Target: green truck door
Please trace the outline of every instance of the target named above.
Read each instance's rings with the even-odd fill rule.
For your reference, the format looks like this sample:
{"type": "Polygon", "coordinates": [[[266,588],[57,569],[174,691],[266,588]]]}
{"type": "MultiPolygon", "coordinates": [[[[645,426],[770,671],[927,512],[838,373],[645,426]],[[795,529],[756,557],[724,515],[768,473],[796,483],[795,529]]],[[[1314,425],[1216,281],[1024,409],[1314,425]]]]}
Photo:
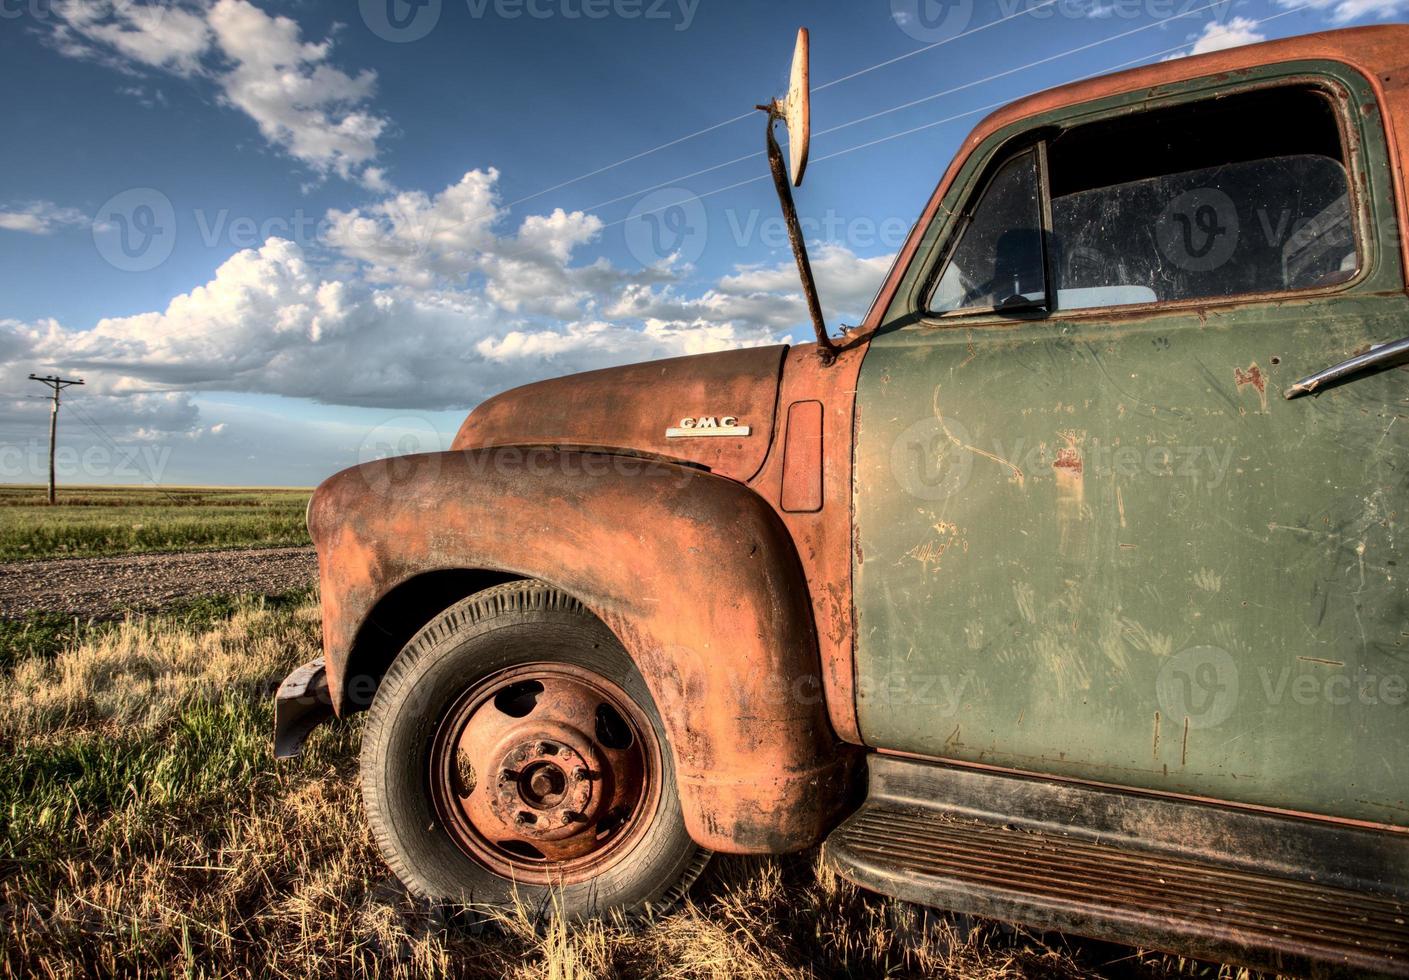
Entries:
{"type": "Polygon", "coordinates": [[[1315,397],[1284,399],[1289,384],[1379,343],[1409,336],[1409,306],[1393,237],[1385,145],[1370,92],[1353,72],[1320,63],[1271,67],[1237,94],[1184,84],[1134,108],[1114,102],[1064,111],[989,141],[965,167],[920,252],[863,363],[858,398],[855,494],[858,718],[867,744],[940,758],[1393,824],[1409,823],[1409,532],[1409,374],[1395,369],[1360,377],[1315,397]]]}

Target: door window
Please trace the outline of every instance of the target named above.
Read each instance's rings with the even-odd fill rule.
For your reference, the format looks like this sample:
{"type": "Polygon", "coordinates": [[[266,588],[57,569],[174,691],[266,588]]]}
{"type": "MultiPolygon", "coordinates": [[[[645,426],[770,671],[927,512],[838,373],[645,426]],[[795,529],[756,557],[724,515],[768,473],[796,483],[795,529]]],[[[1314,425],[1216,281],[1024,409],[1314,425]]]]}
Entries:
{"type": "Polygon", "coordinates": [[[1335,109],[1322,91],[1304,87],[1260,91],[1118,118],[1067,130],[1001,164],[971,212],[931,294],[930,310],[937,313],[1047,305],[1045,282],[1050,278],[1055,309],[1079,309],[1301,290],[1348,282],[1359,270],[1350,185],[1335,109]],[[1050,208],[1049,222],[1042,224],[1044,198],[1050,208]],[[1046,167],[1037,166],[1044,150],[1046,167]]]}
{"type": "Polygon", "coordinates": [[[1045,279],[1037,151],[1029,150],[1009,159],[994,175],[961,233],[952,257],[934,292],[933,309],[940,311],[971,309],[997,309],[1038,305],[1045,301],[1045,279]]]}

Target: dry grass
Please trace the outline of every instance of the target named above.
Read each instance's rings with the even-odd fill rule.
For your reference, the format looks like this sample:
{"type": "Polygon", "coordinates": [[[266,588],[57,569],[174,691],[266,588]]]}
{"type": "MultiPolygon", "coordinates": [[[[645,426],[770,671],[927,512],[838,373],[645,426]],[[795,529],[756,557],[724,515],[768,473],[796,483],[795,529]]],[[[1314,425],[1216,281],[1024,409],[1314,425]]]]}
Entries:
{"type": "Polygon", "coordinates": [[[500,917],[499,928],[474,933],[418,906],[390,877],[366,833],[356,786],[357,723],[326,727],[297,762],[275,765],[268,749],[273,682],[318,652],[317,607],[250,603],[223,619],[194,625],[161,618],[135,619],[83,635],[59,652],[35,651],[0,678],[0,958],[6,975],[56,977],[101,975],[276,976],[695,977],[949,976],[979,978],[1109,976],[1150,977],[1231,975],[1226,971],[1098,944],[1072,943],[919,910],[864,893],[817,869],[811,857],[783,860],[717,859],[683,907],[641,923],[599,922],[571,927],[531,909],[500,917]]]}

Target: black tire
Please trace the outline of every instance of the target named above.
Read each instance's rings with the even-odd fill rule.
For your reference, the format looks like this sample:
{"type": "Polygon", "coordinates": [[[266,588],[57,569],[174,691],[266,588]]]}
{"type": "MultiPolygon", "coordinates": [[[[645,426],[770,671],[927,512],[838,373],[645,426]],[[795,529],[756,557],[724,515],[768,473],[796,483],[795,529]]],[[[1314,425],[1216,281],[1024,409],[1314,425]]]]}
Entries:
{"type": "MultiPolygon", "coordinates": [[[[711,857],[690,838],[684,827],[666,734],[643,678],[613,633],[573,598],[538,581],[514,581],[471,596],[444,611],[408,642],[383,678],[368,714],[361,752],[362,794],[373,835],[390,868],[412,893],[437,905],[511,908],[517,905],[579,919],[619,909],[628,913],[667,907],[680,899],[711,857]],[[554,665],[603,678],[626,695],[653,729],[656,743],[654,806],[638,803],[630,832],[600,870],[578,880],[526,883],[524,874],[507,874],[496,853],[483,860],[472,853],[463,829],[455,833],[456,817],[445,817],[444,792],[433,776],[445,729],[468,694],[508,670],[531,671],[532,665],[554,665]]],[[[553,861],[537,865],[552,879],[553,861]]]]}

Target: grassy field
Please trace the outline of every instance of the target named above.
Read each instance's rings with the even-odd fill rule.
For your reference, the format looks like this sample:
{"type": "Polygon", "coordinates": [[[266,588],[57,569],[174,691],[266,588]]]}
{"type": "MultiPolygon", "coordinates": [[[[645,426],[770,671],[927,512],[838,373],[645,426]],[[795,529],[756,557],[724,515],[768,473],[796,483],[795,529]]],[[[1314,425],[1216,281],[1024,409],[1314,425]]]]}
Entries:
{"type": "Polygon", "coordinates": [[[179,551],[217,548],[290,546],[310,544],[303,519],[311,490],[294,489],[92,487],[60,488],[57,506],[47,506],[43,487],[0,486],[0,561],[34,558],[106,556],[146,551],[179,551]]]}
{"type": "Polygon", "coordinates": [[[685,905],[644,924],[596,923],[569,928],[536,920],[530,912],[504,916],[497,929],[475,935],[459,930],[410,900],[379,860],[365,826],[356,785],[357,722],[327,726],[314,736],[303,759],[275,765],[269,747],[272,688],[289,668],[316,655],[320,645],[317,603],[307,593],[276,601],[209,600],[167,615],[0,638],[0,795],[0,970],[10,976],[164,975],[169,976],[320,975],[518,977],[749,977],[936,976],[973,978],[1234,976],[1231,971],[1105,945],[1075,942],[927,913],[861,892],[815,867],[815,859],[751,860],[717,858],[685,905]]]}

